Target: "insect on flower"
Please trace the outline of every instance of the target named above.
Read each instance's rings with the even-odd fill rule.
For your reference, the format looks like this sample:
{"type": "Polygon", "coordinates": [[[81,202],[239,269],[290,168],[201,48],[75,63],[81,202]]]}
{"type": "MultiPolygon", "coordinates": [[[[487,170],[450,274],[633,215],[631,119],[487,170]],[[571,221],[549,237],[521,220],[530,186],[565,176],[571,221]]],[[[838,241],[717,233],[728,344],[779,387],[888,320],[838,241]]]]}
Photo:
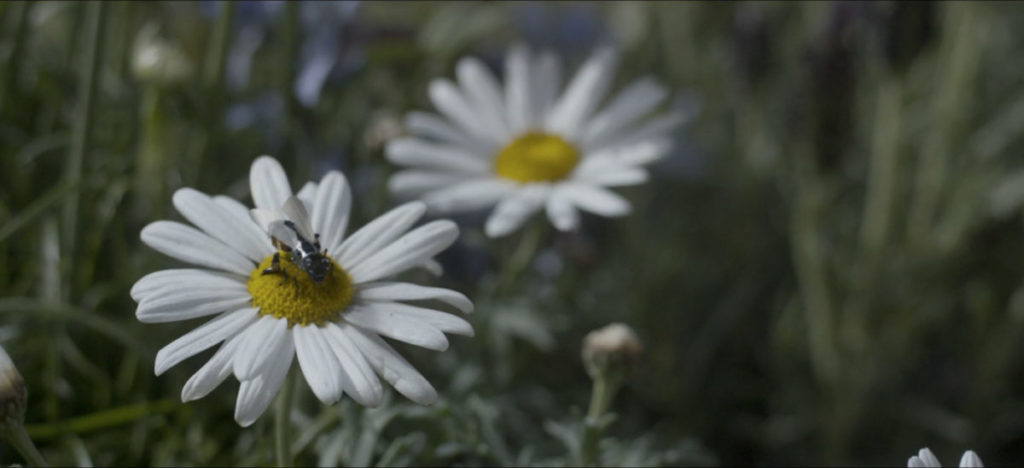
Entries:
{"type": "MultiPolygon", "coordinates": [[[[315,233],[310,222],[308,213],[301,201],[293,195],[287,199],[281,209],[286,218],[273,220],[267,224],[267,230],[273,244],[278,250],[274,255],[270,266],[262,271],[261,275],[274,274],[280,274],[288,278],[287,274],[280,264],[280,256],[282,252],[289,256],[287,260],[309,275],[314,283],[321,283],[331,272],[331,264],[320,244],[319,233],[315,233]]],[[[263,210],[253,209],[252,213],[253,217],[266,219],[274,215],[263,210]]]]}

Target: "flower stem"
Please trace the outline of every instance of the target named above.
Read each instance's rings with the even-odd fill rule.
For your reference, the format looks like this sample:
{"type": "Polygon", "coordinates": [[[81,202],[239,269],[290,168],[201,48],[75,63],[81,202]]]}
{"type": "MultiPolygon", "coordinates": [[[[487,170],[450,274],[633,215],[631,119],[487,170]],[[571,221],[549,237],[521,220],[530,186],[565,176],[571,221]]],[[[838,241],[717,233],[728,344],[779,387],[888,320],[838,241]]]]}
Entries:
{"type": "Polygon", "coordinates": [[[8,441],[23,457],[30,466],[36,466],[42,467],[49,466],[38,450],[21,423],[17,421],[9,421],[6,427],[6,437],[8,441]]]}
{"type": "Polygon", "coordinates": [[[526,268],[528,268],[538,249],[542,238],[545,225],[541,222],[534,222],[527,225],[513,253],[509,256],[509,260],[505,265],[497,287],[497,293],[503,293],[513,286],[526,268]]]}
{"type": "Polygon", "coordinates": [[[294,371],[290,373],[283,384],[275,402],[275,453],[277,466],[281,467],[292,466],[293,463],[290,448],[290,418],[292,402],[292,395],[293,381],[295,377],[294,371]]]}
{"type": "Polygon", "coordinates": [[[583,431],[580,444],[581,448],[581,457],[580,464],[584,466],[593,466],[597,460],[598,450],[598,442],[607,423],[602,419],[621,384],[621,378],[611,375],[608,369],[604,369],[595,377],[588,411],[583,422],[583,431]]]}

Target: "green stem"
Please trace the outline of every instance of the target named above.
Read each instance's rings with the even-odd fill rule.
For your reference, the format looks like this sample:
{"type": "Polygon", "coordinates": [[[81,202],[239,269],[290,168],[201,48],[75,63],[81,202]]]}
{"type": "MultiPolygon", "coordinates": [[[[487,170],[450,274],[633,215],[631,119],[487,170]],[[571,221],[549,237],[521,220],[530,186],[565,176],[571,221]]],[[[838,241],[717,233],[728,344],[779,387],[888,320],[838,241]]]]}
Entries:
{"type": "Polygon", "coordinates": [[[30,466],[46,467],[48,465],[29,436],[24,427],[19,421],[9,421],[6,428],[7,441],[20,453],[30,466]]]}
{"type": "Polygon", "coordinates": [[[594,380],[589,407],[583,423],[583,431],[580,444],[581,445],[580,464],[586,466],[593,466],[598,458],[598,443],[605,427],[605,423],[602,419],[621,384],[621,379],[611,375],[608,370],[604,368],[594,380]]]}
{"type": "Polygon", "coordinates": [[[292,402],[292,397],[293,381],[295,378],[295,373],[291,371],[282,386],[275,403],[275,453],[277,466],[282,467],[292,466],[293,462],[290,447],[290,418],[292,402]]]}
{"type": "Polygon", "coordinates": [[[221,84],[228,42],[227,39],[230,29],[230,25],[233,7],[233,2],[221,2],[221,11],[214,28],[207,50],[205,57],[203,73],[203,86],[208,90],[216,89],[221,84]]]}
{"type": "Polygon", "coordinates": [[[26,427],[27,434],[41,439],[56,437],[66,433],[80,434],[100,429],[104,429],[134,421],[141,418],[161,413],[168,413],[177,409],[182,405],[171,398],[153,402],[146,402],[113,408],[57,422],[34,425],[26,427]]]}
{"type": "MultiPolygon", "coordinates": [[[[84,159],[90,143],[90,135],[95,112],[95,98],[101,59],[106,4],[102,2],[91,2],[86,4],[85,23],[82,43],[86,47],[80,71],[77,94],[79,101],[77,106],[70,152],[64,167],[64,180],[70,186],[78,186],[81,181],[84,159]]],[[[64,256],[62,267],[63,276],[67,281],[62,295],[66,299],[70,298],[72,271],[77,233],[77,221],[80,197],[72,197],[64,204],[62,249],[64,256]]]]}
{"type": "Polygon", "coordinates": [[[515,283],[526,268],[528,268],[536,253],[539,248],[545,226],[543,222],[537,222],[536,221],[527,225],[513,253],[509,256],[509,260],[505,265],[497,287],[497,293],[507,292],[515,283]]]}

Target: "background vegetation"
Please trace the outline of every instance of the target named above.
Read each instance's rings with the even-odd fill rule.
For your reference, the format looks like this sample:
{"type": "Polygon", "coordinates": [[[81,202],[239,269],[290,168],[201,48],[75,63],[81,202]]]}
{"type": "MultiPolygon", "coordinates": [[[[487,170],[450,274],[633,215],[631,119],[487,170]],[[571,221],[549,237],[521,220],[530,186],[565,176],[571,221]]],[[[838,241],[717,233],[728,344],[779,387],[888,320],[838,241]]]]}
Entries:
{"type": "MultiPolygon", "coordinates": [[[[1021,287],[1024,232],[1024,8],[1015,3],[734,3],[606,2],[584,3],[152,3],[5,2],[0,4],[0,337],[28,383],[28,430],[51,464],[235,465],[272,463],[270,416],[243,430],[231,419],[237,384],[227,383],[202,400],[181,405],[180,388],[202,359],[190,360],[158,378],[152,374],[155,351],[194,324],[145,325],[137,322],[128,289],[143,274],[175,264],[140,243],[139,229],[158,218],[178,219],[169,196],[183,185],[248,200],[248,166],[258,154],[274,154],[287,167],[295,187],[332,169],[343,169],[356,190],[354,227],[392,206],[384,184],[393,168],[382,158],[382,142],[402,131],[400,117],[411,109],[429,109],[426,87],[432,77],[451,76],[458,57],[476,54],[500,72],[504,51],[517,41],[559,51],[572,71],[597,43],[614,42],[623,53],[618,84],[650,74],[674,90],[674,105],[693,111],[672,156],[654,165],[650,184],[625,190],[636,210],[625,219],[587,218],[579,233],[556,234],[542,222],[498,242],[482,237],[482,213],[458,216],[464,234],[441,259],[447,271],[438,283],[467,293],[476,303],[473,339],[458,338],[446,353],[403,352],[438,388],[442,401],[426,409],[393,394],[385,406],[368,410],[348,401],[326,408],[303,386],[298,392],[296,462],[331,464],[569,464],[591,385],[579,359],[582,335],[613,320],[628,323],[639,332],[647,351],[611,408],[617,415],[600,447],[603,464],[898,464],[925,445],[949,462],[971,447],[990,465],[1024,461],[1024,291],[1021,287]],[[331,72],[319,87],[314,67],[326,65],[331,72]]],[[[12,447],[0,444],[0,464],[23,463],[12,447]]]]}

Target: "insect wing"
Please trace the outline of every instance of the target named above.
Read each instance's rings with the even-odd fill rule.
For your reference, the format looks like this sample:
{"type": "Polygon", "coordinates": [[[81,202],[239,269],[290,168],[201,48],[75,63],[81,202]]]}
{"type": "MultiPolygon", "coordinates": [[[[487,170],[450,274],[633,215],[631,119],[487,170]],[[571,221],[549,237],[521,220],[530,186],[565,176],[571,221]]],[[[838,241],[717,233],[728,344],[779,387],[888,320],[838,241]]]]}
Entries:
{"type": "Polygon", "coordinates": [[[299,235],[312,243],[315,239],[315,234],[310,221],[308,213],[304,205],[296,196],[292,195],[286,201],[281,209],[284,215],[294,223],[299,235]]]}
{"type": "Polygon", "coordinates": [[[286,224],[287,220],[283,219],[278,219],[271,222],[268,227],[267,231],[270,236],[277,241],[291,248],[295,248],[299,243],[300,241],[297,233],[286,224]]]}

